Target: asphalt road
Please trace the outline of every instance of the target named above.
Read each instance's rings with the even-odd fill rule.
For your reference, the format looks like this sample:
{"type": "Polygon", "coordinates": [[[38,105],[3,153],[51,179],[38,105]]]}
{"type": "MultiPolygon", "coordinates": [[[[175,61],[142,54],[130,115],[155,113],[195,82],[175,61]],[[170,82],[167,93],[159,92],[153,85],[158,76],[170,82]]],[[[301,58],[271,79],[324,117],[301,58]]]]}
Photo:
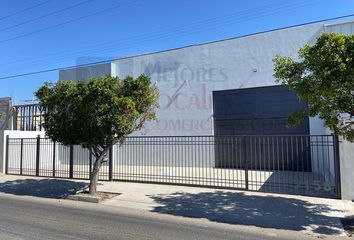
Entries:
{"type": "Polygon", "coordinates": [[[211,223],[201,220],[173,217],[158,214],[113,208],[105,206],[94,204],[74,202],[67,200],[58,200],[13,196],[0,194],[0,239],[12,240],[17,239],[126,239],[165,239],[198,239],[202,240],[221,239],[245,239],[250,240],[257,239],[305,239],[305,236],[298,235],[285,232],[279,234],[275,234],[263,229],[256,230],[252,229],[244,229],[235,225],[230,225],[215,223],[211,223]]]}

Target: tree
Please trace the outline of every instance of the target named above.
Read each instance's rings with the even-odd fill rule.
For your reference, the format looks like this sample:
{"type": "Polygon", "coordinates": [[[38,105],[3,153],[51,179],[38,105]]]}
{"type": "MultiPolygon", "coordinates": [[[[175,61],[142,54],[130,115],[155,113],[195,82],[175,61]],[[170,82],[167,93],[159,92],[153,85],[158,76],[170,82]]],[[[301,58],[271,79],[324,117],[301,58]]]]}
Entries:
{"type": "Polygon", "coordinates": [[[354,128],[353,130],[354,121],[354,35],[348,35],[329,33],[323,33],[317,40],[314,45],[306,45],[298,51],[298,60],[288,57],[276,56],[274,60],[275,66],[275,78],[290,89],[296,90],[299,98],[308,103],[308,108],[300,110],[291,114],[288,120],[289,124],[300,124],[304,117],[308,116],[312,117],[317,116],[324,120],[325,125],[339,135],[350,141],[354,141],[354,128]]]}
{"type": "Polygon", "coordinates": [[[39,101],[41,106],[45,109],[43,126],[47,135],[54,141],[59,142],[65,145],[79,145],[88,149],[95,158],[92,173],[90,176],[90,182],[89,193],[93,195],[97,195],[97,188],[98,174],[101,167],[104,162],[108,161],[108,151],[115,144],[122,143],[127,136],[134,131],[141,129],[146,121],[156,119],[155,110],[158,106],[157,100],[158,96],[158,91],[156,87],[152,85],[149,77],[142,75],[135,79],[131,77],[126,77],[123,81],[117,77],[112,77],[108,75],[100,78],[93,78],[89,80],[82,80],[75,83],[72,81],[59,81],[56,83],[46,83],[38,89],[35,94],[39,101]]]}

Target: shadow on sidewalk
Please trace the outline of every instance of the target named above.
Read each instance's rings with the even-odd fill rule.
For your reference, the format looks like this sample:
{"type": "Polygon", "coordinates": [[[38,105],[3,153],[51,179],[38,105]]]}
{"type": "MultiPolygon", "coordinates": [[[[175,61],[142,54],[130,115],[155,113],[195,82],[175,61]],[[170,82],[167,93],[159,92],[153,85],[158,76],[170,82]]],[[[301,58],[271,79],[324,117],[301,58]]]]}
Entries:
{"type": "Polygon", "coordinates": [[[0,192],[17,195],[23,195],[39,197],[48,198],[62,198],[70,194],[74,194],[76,192],[88,186],[88,184],[84,182],[78,182],[66,180],[56,179],[17,179],[19,180],[7,181],[3,183],[0,183],[0,192]]]}
{"type": "Polygon", "coordinates": [[[246,195],[241,192],[230,192],[218,191],[216,192],[205,192],[193,194],[191,193],[177,193],[162,195],[153,195],[149,197],[162,206],[154,207],[153,212],[164,213],[179,216],[199,218],[205,218],[211,221],[234,224],[249,225],[270,228],[298,231],[307,229],[315,233],[324,234],[340,234],[342,231],[342,227],[338,218],[324,215],[336,211],[323,204],[313,204],[303,200],[271,196],[254,196],[246,195]]]}

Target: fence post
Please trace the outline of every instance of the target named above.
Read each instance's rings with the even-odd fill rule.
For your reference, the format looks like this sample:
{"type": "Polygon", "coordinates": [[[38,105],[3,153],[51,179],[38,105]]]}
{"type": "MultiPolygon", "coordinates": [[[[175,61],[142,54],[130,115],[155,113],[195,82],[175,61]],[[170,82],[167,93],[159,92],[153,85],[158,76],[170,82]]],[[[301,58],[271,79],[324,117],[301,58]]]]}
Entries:
{"type": "Polygon", "coordinates": [[[37,136],[36,149],[36,176],[39,176],[39,169],[40,163],[39,165],[40,157],[40,135],[37,136]]]}
{"type": "Polygon", "coordinates": [[[55,177],[56,165],[56,143],[57,142],[53,141],[53,169],[52,176],[55,177]]]}
{"type": "Polygon", "coordinates": [[[109,181],[113,181],[113,150],[112,152],[113,145],[109,150],[109,181]]]}
{"type": "Polygon", "coordinates": [[[337,198],[341,199],[341,178],[340,173],[341,175],[340,168],[340,161],[339,144],[339,140],[338,135],[334,134],[333,135],[334,151],[335,169],[335,180],[336,192],[337,198]]]}
{"type": "Polygon", "coordinates": [[[247,136],[243,136],[242,138],[243,146],[243,156],[244,160],[245,174],[245,189],[248,190],[249,190],[249,186],[248,171],[248,159],[247,155],[248,157],[247,148],[247,136]]]}
{"type": "Polygon", "coordinates": [[[36,109],[36,113],[38,110],[39,114],[39,130],[42,131],[42,111],[40,110],[42,110],[37,104],[36,109]]]}
{"type": "Polygon", "coordinates": [[[89,180],[91,178],[92,170],[92,154],[90,150],[89,152],[89,180]]]}
{"type": "Polygon", "coordinates": [[[70,145],[70,152],[69,167],[70,167],[69,170],[69,178],[72,179],[73,179],[73,161],[74,155],[73,157],[74,150],[73,145],[70,145]]]}
{"type": "Polygon", "coordinates": [[[9,156],[9,135],[6,135],[6,149],[5,164],[5,174],[8,174],[8,170],[9,156]]]}
{"type": "Polygon", "coordinates": [[[20,147],[20,175],[24,174],[23,173],[23,138],[21,138],[20,147]]]}
{"type": "Polygon", "coordinates": [[[12,128],[13,130],[17,130],[18,118],[18,109],[16,108],[14,108],[12,109],[13,113],[13,121],[12,125],[13,124],[12,128]]]}

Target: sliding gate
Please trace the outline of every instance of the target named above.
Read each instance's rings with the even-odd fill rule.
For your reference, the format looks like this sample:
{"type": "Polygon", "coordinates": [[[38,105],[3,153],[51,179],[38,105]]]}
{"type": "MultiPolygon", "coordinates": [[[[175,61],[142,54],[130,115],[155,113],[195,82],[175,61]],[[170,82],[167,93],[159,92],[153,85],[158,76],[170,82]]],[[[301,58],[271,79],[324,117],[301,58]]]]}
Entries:
{"type": "MultiPolygon", "coordinates": [[[[331,135],[312,136],[306,135],[263,136],[176,136],[156,137],[150,136],[128,137],[122,145],[115,145],[110,151],[108,161],[104,163],[100,172],[100,180],[109,180],[159,183],[248,190],[266,192],[307,195],[312,196],[336,198],[340,196],[338,155],[337,138],[331,135]]],[[[87,150],[77,146],[65,146],[45,138],[7,138],[6,145],[6,173],[33,176],[53,177],[79,179],[88,179],[90,175],[94,158],[87,150]]]]}

